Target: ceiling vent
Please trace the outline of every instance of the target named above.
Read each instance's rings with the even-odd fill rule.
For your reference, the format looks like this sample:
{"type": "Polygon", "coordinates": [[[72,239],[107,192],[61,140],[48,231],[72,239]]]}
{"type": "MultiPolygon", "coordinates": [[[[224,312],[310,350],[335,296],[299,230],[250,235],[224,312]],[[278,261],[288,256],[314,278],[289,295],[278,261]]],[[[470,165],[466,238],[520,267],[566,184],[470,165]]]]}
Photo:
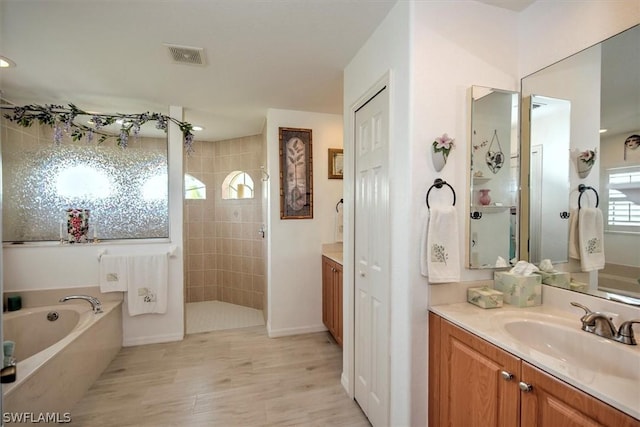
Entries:
{"type": "Polygon", "coordinates": [[[175,63],[195,65],[205,65],[204,56],[204,49],[202,48],[193,47],[176,45],[168,44],[164,44],[168,49],[172,59],[175,63]]]}

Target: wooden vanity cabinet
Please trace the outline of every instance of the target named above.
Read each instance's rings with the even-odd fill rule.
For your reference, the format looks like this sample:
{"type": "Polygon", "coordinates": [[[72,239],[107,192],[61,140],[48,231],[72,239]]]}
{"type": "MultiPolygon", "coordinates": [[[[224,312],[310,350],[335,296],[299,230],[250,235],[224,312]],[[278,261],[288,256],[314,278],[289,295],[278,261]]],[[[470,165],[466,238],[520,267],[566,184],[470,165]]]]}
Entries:
{"type": "Polygon", "coordinates": [[[342,265],[325,256],[322,256],[322,308],[323,322],[339,346],[342,347],[343,315],[343,296],[342,292],[343,286],[343,270],[342,265]]]}
{"type": "Polygon", "coordinates": [[[522,427],[597,427],[640,427],[640,422],[605,403],[561,381],[490,343],[454,325],[429,311],[429,427],[505,426],[522,427]],[[529,391],[521,391],[520,384],[532,386],[529,391]]]}
{"type": "Polygon", "coordinates": [[[640,427],[640,420],[637,420],[584,392],[559,380],[522,360],[521,376],[523,382],[532,386],[531,391],[521,393],[521,427],[550,427],[561,426],[574,427],[600,426],[623,427],[640,427]]]}
{"type": "Polygon", "coordinates": [[[433,394],[433,383],[430,389],[430,427],[445,426],[461,427],[482,426],[510,427],[519,426],[519,407],[520,391],[516,380],[519,376],[520,360],[495,346],[457,327],[430,312],[430,360],[438,358],[433,356],[433,350],[439,350],[439,359],[430,365],[430,378],[435,374],[439,383],[438,391],[433,394]],[[436,410],[438,415],[432,414],[436,410]]]}

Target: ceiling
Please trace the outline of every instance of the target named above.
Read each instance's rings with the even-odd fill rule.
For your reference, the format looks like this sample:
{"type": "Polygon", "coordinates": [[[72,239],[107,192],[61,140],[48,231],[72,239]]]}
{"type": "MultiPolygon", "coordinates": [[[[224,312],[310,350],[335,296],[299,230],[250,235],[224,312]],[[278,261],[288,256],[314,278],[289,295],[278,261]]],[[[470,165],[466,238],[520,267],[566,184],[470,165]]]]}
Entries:
{"type": "MultiPolygon", "coordinates": [[[[206,128],[195,135],[197,140],[221,140],[261,133],[267,109],[273,108],[341,114],[343,70],[391,9],[397,0],[118,0],[0,0],[0,54],[9,57],[18,66],[0,71],[0,88],[5,99],[15,104],[74,104],[83,110],[115,113],[168,112],[168,105],[184,106],[186,121],[206,128]],[[202,48],[205,66],[178,64],[173,61],[165,44],[202,48]]],[[[532,0],[493,0],[481,2],[514,10],[523,10],[532,0]]]]}
{"type": "Polygon", "coordinates": [[[276,108],[342,114],[342,71],[393,6],[396,0],[304,0],[268,1],[246,0],[165,0],[161,1],[87,0],[1,0],[0,54],[9,57],[18,66],[0,71],[0,85],[4,98],[19,105],[30,103],[66,104],[72,102],[82,109],[105,112],[140,113],[146,111],[166,113],[170,104],[185,107],[185,120],[206,127],[195,138],[202,140],[220,140],[261,133],[267,108],[276,108]],[[204,48],[205,66],[174,64],[165,43],[204,48]]]}

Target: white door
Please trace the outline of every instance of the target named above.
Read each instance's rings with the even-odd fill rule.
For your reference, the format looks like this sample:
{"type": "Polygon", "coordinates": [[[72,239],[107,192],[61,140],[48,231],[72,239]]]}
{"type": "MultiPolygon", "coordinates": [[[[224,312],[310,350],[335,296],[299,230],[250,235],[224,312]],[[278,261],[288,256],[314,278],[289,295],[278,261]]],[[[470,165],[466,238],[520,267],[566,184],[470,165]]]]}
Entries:
{"type": "Polygon", "coordinates": [[[355,343],[355,397],[373,426],[388,426],[389,386],[389,267],[390,261],[389,238],[389,186],[388,171],[389,145],[388,136],[389,122],[388,89],[384,88],[355,113],[355,150],[356,190],[355,213],[355,343]]]}

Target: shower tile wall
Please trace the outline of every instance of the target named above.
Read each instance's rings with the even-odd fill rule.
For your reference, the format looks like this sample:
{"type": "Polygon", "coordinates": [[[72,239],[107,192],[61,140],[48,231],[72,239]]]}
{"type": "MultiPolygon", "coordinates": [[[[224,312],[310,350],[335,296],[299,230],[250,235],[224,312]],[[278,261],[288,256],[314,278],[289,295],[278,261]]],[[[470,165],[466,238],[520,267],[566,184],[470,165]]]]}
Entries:
{"type": "Polygon", "coordinates": [[[262,310],[265,287],[265,277],[262,239],[257,232],[262,224],[262,175],[260,167],[263,163],[262,134],[223,141],[194,143],[195,153],[186,158],[185,172],[206,184],[206,200],[185,200],[185,261],[187,302],[219,300],[262,310]],[[244,171],[250,175],[254,183],[254,199],[222,200],[221,187],[226,176],[233,171],[244,171]]]}

